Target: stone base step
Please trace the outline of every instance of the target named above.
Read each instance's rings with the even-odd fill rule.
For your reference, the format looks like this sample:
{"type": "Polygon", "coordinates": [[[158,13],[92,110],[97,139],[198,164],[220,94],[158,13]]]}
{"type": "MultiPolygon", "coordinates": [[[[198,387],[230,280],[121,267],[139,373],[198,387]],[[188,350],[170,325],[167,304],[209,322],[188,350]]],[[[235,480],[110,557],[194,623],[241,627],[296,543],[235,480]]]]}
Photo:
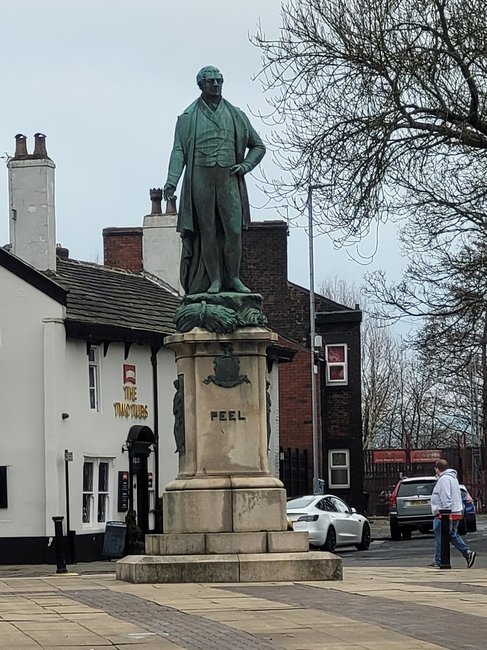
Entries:
{"type": "Polygon", "coordinates": [[[116,563],[116,579],[132,583],[217,583],[260,582],[315,581],[343,580],[342,559],[328,552],[308,552],[299,553],[235,554],[152,556],[141,555],[127,556],[116,563]]]}
{"type": "Polygon", "coordinates": [[[145,551],[147,555],[194,555],[217,554],[244,554],[269,553],[307,552],[309,548],[308,532],[304,531],[262,531],[260,532],[230,533],[185,533],[151,534],[145,536],[145,551]]]}

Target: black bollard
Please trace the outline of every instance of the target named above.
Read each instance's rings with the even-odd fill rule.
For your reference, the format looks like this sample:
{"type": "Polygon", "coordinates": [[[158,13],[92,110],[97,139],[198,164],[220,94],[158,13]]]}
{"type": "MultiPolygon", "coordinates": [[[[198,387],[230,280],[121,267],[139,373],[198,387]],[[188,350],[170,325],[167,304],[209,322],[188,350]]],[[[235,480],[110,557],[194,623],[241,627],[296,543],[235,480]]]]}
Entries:
{"type": "Polygon", "coordinates": [[[451,569],[450,556],[450,518],[451,510],[446,509],[444,510],[440,510],[441,518],[441,556],[440,569],[451,569]]]}
{"type": "Polygon", "coordinates": [[[59,574],[68,572],[66,565],[64,546],[63,528],[63,524],[64,516],[58,516],[56,517],[52,517],[54,523],[55,531],[55,540],[56,560],[57,566],[56,573],[59,574]]]}

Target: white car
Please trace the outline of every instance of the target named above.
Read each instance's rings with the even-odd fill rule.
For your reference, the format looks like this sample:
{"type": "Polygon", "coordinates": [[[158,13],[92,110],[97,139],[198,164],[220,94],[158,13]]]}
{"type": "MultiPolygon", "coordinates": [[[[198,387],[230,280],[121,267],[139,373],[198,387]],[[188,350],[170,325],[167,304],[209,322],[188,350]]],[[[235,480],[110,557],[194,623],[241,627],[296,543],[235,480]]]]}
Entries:
{"type": "Polygon", "coordinates": [[[371,529],[366,517],[358,514],[354,508],[350,508],[342,499],[333,495],[318,495],[314,496],[304,496],[289,500],[287,504],[287,518],[292,521],[294,531],[308,531],[310,545],[330,552],[334,551],[336,546],[348,546],[353,545],[360,550],[367,550],[371,542],[371,529]]]}

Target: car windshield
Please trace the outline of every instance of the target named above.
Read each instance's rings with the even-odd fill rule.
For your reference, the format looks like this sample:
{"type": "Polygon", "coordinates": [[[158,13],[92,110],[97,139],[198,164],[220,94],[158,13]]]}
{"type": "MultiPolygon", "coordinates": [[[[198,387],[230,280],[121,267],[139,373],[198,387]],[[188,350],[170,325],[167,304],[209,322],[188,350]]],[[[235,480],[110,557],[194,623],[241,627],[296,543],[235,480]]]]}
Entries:
{"type": "Polygon", "coordinates": [[[287,509],[305,508],[309,506],[313,502],[315,498],[314,496],[308,496],[306,497],[302,497],[291,500],[287,502],[287,509]]]}
{"type": "Polygon", "coordinates": [[[423,482],[414,482],[402,483],[400,487],[398,492],[398,496],[402,497],[421,496],[427,496],[431,495],[436,481],[425,481],[423,482]]]}

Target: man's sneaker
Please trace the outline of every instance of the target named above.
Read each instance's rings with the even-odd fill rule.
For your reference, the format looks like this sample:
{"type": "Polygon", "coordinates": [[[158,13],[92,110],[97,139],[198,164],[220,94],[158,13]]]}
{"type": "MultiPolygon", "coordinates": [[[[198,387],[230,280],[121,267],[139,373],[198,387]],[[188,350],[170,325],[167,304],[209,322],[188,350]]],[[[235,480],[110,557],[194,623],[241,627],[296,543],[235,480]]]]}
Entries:
{"type": "Polygon", "coordinates": [[[428,565],[427,566],[431,568],[440,568],[440,565],[439,565],[434,562],[433,562],[428,565]]]}
{"type": "Polygon", "coordinates": [[[466,558],[467,564],[467,568],[471,568],[473,565],[475,561],[476,557],[476,552],[474,551],[469,551],[467,556],[466,558]]]}

